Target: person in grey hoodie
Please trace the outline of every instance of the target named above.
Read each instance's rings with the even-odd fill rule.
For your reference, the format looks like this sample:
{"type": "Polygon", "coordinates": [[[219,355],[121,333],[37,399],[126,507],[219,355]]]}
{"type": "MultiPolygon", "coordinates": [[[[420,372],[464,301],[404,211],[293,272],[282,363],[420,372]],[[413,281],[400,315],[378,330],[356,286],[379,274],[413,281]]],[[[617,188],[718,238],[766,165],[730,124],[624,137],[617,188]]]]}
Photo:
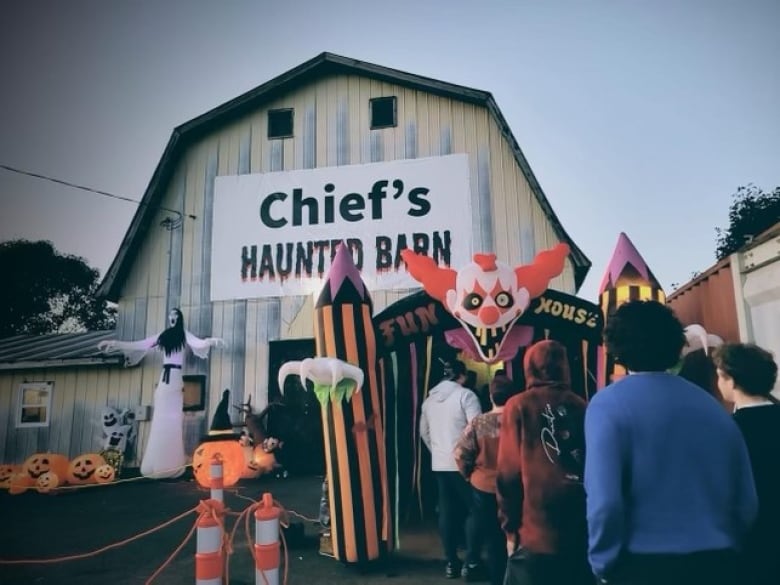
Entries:
{"type": "Polygon", "coordinates": [[[477,394],[462,385],[466,380],[466,368],[461,362],[457,361],[444,367],[444,379],[431,389],[421,408],[420,431],[422,440],[431,453],[432,469],[438,486],[439,531],[447,563],[445,573],[446,578],[457,578],[462,571],[457,549],[464,527],[471,500],[470,486],[459,472],[454,452],[459,439],[466,426],[473,418],[481,413],[481,406],[477,394]]]}

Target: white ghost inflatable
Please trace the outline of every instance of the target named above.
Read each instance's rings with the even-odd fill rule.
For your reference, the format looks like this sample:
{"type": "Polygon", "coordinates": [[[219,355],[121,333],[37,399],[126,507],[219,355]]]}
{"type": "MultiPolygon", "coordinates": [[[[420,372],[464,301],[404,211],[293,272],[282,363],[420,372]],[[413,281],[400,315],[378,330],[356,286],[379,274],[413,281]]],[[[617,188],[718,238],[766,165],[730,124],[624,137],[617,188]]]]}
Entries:
{"type": "Polygon", "coordinates": [[[106,437],[103,444],[103,449],[112,449],[124,454],[127,447],[128,440],[130,439],[132,432],[132,425],[122,425],[120,426],[116,426],[106,437]]]}
{"type": "Polygon", "coordinates": [[[120,352],[125,355],[127,365],[137,365],[150,350],[157,349],[163,351],[163,369],[154,393],[153,410],[150,429],[141,464],[141,475],[152,478],[172,478],[180,476],[185,471],[186,463],[183,435],[183,379],[182,368],[187,347],[200,359],[207,358],[211,347],[227,345],[221,338],[200,339],[185,329],[182,314],[179,309],[172,309],[169,315],[169,327],[161,333],[136,342],[104,341],[97,346],[103,352],[120,352]]]}

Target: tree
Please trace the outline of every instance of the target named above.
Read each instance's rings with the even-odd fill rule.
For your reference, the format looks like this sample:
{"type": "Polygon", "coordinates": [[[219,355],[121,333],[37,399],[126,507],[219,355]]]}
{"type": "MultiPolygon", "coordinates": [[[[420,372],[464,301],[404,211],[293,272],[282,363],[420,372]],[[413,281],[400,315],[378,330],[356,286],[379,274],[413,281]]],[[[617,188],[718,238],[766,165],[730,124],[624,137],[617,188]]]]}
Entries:
{"type": "Polygon", "coordinates": [[[39,334],[93,330],[111,329],[115,327],[116,309],[96,297],[96,291],[99,284],[99,272],[88,265],[84,259],[73,255],[61,255],[49,241],[30,241],[21,239],[0,243],[0,272],[3,276],[3,283],[0,287],[0,338],[21,334],[39,334]]]}
{"type": "Polygon", "coordinates": [[[738,188],[736,193],[732,197],[732,201],[729,211],[729,226],[725,229],[716,228],[717,240],[716,257],[720,260],[740,249],[754,237],[766,230],[780,220],[780,187],[776,187],[773,192],[765,193],[762,189],[750,184],[738,188]]]}

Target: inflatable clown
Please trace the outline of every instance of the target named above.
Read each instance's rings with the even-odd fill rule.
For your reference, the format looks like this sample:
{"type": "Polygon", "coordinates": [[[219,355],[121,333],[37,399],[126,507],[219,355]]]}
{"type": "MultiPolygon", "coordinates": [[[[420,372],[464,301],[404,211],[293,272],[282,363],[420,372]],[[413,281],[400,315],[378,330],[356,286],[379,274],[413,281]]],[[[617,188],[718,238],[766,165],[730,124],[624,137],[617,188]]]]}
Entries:
{"type": "Polygon", "coordinates": [[[439,267],[433,259],[406,249],[401,254],[411,276],[421,284],[429,295],[440,302],[462,324],[462,329],[448,336],[448,343],[466,352],[471,357],[489,364],[514,357],[520,347],[528,344],[530,340],[528,329],[514,328],[517,321],[535,298],[543,294],[551,280],[562,272],[570,248],[565,244],[560,244],[552,249],[538,253],[532,264],[513,267],[497,260],[495,254],[475,254],[472,262],[458,271],[439,267]]]}

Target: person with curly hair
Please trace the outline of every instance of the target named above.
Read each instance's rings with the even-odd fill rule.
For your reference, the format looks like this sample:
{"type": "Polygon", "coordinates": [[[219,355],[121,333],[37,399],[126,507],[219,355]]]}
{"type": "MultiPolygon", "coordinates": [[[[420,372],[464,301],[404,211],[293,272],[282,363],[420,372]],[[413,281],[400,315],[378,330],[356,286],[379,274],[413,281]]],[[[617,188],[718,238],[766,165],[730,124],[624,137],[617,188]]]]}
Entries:
{"type": "Polygon", "coordinates": [[[780,523],[780,449],[777,440],[777,433],[780,428],[780,401],[771,393],[777,381],[778,367],[771,353],[753,344],[727,344],[718,348],[714,354],[719,389],[725,400],[734,404],[734,418],[745,439],[750,456],[759,504],[759,515],[746,541],[742,556],[741,583],[748,585],[768,585],[780,580],[780,558],[776,551],[776,531],[780,523]]]}
{"type": "Polygon", "coordinates": [[[608,320],[604,333],[607,349],[627,371],[629,375],[597,392],[586,409],[585,428],[586,447],[585,474],[590,564],[600,582],[624,585],[659,583],[670,585],[697,583],[720,585],[739,583],[737,553],[756,517],[758,504],[748,452],[738,427],[716,399],[682,377],[666,372],[678,362],[685,339],[682,325],[669,307],[654,301],[631,301],[620,306],[608,320]]]}

